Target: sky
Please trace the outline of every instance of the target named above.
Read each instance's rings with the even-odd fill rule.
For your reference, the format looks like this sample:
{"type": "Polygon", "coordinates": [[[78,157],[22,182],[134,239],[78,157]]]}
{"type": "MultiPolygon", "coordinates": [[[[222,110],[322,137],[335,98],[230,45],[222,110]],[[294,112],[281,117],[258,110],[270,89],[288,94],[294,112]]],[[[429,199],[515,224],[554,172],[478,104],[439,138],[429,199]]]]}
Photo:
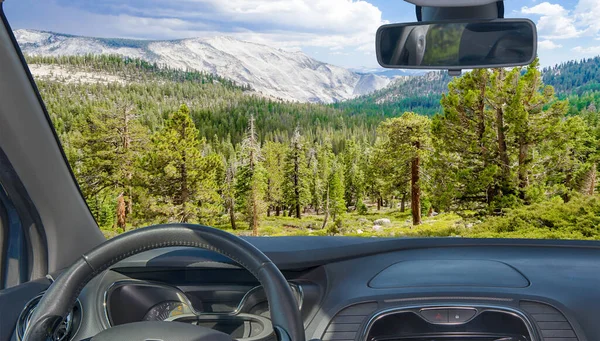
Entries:
{"type": "MultiPolygon", "coordinates": [[[[147,39],[158,40],[224,35],[290,50],[301,50],[315,59],[348,68],[377,68],[374,44],[375,33],[380,24],[416,21],[414,5],[398,0],[152,0],[5,0],[4,7],[6,15],[13,29],[34,29],[95,37],[147,39]]],[[[505,0],[505,16],[512,18],[530,18],[537,24],[539,37],[539,55],[542,66],[550,66],[564,61],[592,57],[600,54],[600,0],[569,0],[555,1],[525,0],[505,0]]]]}

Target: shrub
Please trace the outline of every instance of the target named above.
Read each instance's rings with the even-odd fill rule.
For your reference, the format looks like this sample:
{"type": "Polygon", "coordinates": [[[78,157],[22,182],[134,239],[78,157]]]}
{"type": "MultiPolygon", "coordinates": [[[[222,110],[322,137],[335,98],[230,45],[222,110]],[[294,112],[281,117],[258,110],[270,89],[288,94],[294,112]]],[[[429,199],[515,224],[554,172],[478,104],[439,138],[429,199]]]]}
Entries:
{"type": "Polygon", "coordinates": [[[368,213],[368,209],[367,207],[362,200],[359,200],[357,203],[357,207],[356,207],[358,215],[365,215],[368,213]]]}
{"type": "Polygon", "coordinates": [[[600,199],[596,196],[585,196],[574,194],[571,200],[565,203],[560,197],[555,197],[550,200],[526,206],[505,210],[504,216],[488,218],[482,223],[475,226],[467,235],[471,237],[533,238],[556,239],[600,239],[600,199]]]}

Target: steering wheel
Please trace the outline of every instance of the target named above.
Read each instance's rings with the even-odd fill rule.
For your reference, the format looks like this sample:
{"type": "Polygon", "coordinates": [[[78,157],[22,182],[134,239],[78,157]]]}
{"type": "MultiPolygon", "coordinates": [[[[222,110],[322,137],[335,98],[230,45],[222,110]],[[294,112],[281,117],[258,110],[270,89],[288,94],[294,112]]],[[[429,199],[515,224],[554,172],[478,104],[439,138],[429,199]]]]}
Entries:
{"type": "MultiPolygon", "coordinates": [[[[50,339],[53,332],[69,312],[84,286],[97,275],[119,261],[144,251],[166,247],[195,247],[217,252],[233,260],[253,274],[263,286],[268,300],[273,328],[279,341],[305,341],[304,329],[297,304],[290,286],[280,271],[266,255],[245,240],[220,230],[205,226],[185,224],[172,224],[139,229],[121,235],[102,244],[80,258],[58,277],[46,292],[36,308],[22,341],[44,341],[50,339]]],[[[126,324],[106,329],[90,339],[96,341],[174,340],[181,341],[233,341],[232,337],[227,334],[203,327],[184,323],[162,322],[151,321],[126,324]]]]}

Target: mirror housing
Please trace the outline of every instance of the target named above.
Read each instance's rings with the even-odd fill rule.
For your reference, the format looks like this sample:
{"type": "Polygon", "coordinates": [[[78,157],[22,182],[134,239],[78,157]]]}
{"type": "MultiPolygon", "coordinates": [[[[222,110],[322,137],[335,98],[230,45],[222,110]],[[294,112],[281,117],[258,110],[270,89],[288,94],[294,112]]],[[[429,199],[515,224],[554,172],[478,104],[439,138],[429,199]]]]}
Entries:
{"type": "Polygon", "coordinates": [[[438,69],[459,71],[465,69],[508,67],[528,65],[535,60],[537,53],[537,31],[534,23],[528,19],[498,19],[494,20],[471,20],[428,22],[383,25],[377,32],[376,40],[377,58],[380,65],[386,68],[421,69],[438,69]]]}

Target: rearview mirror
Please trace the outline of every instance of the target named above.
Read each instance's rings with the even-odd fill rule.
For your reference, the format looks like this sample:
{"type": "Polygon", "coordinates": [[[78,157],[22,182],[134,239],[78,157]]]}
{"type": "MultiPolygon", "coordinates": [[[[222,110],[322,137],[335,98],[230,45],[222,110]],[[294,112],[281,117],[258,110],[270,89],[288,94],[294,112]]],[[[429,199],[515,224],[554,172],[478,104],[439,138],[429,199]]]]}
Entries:
{"type": "Polygon", "coordinates": [[[428,69],[443,69],[454,70],[528,65],[536,58],[537,50],[537,33],[535,25],[530,19],[499,19],[480,21],[463,21],[425,22],[387,25],[380,27],[377,33],[377,57],[380,65],[387,68],[428,69]]]}

